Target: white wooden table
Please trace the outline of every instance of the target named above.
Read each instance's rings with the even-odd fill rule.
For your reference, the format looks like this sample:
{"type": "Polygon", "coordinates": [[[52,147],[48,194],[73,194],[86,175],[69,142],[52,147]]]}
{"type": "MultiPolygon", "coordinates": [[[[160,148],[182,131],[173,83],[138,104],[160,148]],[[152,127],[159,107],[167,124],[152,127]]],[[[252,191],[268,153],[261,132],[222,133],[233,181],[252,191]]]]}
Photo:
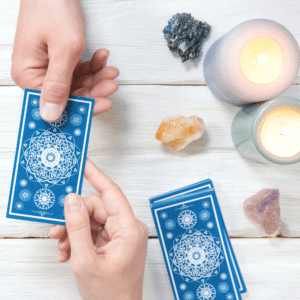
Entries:
{"type": "MultiPolygon", "coordinates": [[[[87,49],[84,56],[89,59],[93,51],[100,47],[107,47],[111,52],[109,64],[118,67],[121,73],[119,78],[120,90],[111,97],[115,107],[110,111],[93,119],[88,156],[124,190],[137,216],[150,227],[149,242],[144,285],[144,300],[163,300],[174,299],[149,206],[147,198],[209,177],[213,180],[227,227],[249,291],[242,299],[282,300],[299,300],[300,270],[300,192],[299,175],[300,165],[285,166],[257,164],[241,157],[234,147],[230,133],[232,119],[239,109],[218,101],[205,85],[202,67],[203,58],[208,48],[215,40],[241,22],[255,18],[268,18],[279,22],[288,28],[300,44],[300,6],[298,0],[226,0],[205,1],[189,0],[134,0],[130,1],[100,0],[82,0],[87,26],[87,49]],[[191,12],[196,19],[208,22],[212,27],[211,37],[204,44],[202,59],[199,63],[188,62],[184,64],[168,50],[162,31],[169,18],[177,12],[191,12]],[[207,128],[205,136],[180,152],[174,152],[161,144],[153,137],[163,117],[173,114],[196,115],[203,118],[207,128]],[[280,188],[281,196],[282,226],[276,238],[269,238],[246,218],[243,212],[243,201],[263,188],[280,188]]],[[[19,4],[19,0],[0,0],[0,97],[2,105],[0,114],[0,299],[79,299],[69,263],[61,264],[57,261],[56,243],[47,237],[49,225],[13,220],[5,218],[22,102],[23,92],[10,78],[11,55],[19,4]]],[[[300,98],[300,76],[285,94],[300,98]]],[[[83,189],[83,197],[92,192],[92,188],[85,181],[83,189]]]]}

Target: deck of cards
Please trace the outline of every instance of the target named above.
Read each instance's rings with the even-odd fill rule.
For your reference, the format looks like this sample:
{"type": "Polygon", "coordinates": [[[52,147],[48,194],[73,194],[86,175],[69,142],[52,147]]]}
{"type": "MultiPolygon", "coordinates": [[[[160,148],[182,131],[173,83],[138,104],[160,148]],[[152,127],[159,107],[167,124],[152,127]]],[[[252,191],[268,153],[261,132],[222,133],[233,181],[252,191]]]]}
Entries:
{"type": "Polygon", "coordinates": [[[52,123],[45,122],[41,117],[39,107],[40,91],[32,90],[25,90],[19,133],[7,212],[7,217],[32,221],[64,225],[64,200],[67,194],[72,193],[81,193],[83,177],[93,111],[94,99],[75,96],[69,96],[68,102],[64,111],[60,119],[52,123]]]}
{"type": "Polygon", "coordinates": [[[212,182],[210,179],[154,197],[150,198],[150,205],[169,276],[175,299],[178,300],[224,300],[235,300],[242,299],[241,294],[246,292],[246,287],[226,229],[214,189],[212,182]]]}

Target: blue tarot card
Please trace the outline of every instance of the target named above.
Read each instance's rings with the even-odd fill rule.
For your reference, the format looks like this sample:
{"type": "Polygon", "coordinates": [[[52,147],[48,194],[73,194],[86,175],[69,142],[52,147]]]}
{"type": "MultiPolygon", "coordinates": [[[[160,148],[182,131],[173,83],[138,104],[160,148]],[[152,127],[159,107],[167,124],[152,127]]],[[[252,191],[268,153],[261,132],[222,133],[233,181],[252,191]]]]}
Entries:
{"type": "Polygon", "coordinates": [[[7,217],[32,221],[64,225],[64,200],[67,194],[72,193],[81,193],[82,184],[93,111],[94,99],[75,96],[69,96],[67,105],[61,117],[58,121],[51,123],[46,122],[41,119],[39,109],[40,91],[26,89],[25,92],[13,172],[8,206],[7,213],[7,217]]]}
{"type": "Polygon", "coordinates": [[[194,193],[181,196],[180,200],[177,198],[168,199],[164,204],[154,202],[151,206],[152,212],[163,252],[175,298],[176,299],[190,299],[213,300],[242,299],[240,294],[239,287],[236,277],[225,234],[217,210],[215,193],[213,189],[209,189],[198,195],[194,193]]]}
{"type": "MultiPolygon", "coordinates": [[[[151,198],[149,200],[151,204],[156,203],[161,203],[161,206],[164,206],[167,199],[176,198],[179,202],[182,195],[185,195],[194,193],[199,196],[200,194],[208,189],[214,189],[213,182],[209,179],[205,180],[201,181],[191,185],[180,188],[151,198]]],[[[230,239],[229,235],[227,231],[221,211],[219,205],[218,201],[214,204],[216,205],[220,223],[224,231],[226,243],[228,247],[230,257],[231,257],[234,268],[236,278],[239,286],[239,291],[244,294],[247,290],[244,280],[237,261],[230,239]]]]}

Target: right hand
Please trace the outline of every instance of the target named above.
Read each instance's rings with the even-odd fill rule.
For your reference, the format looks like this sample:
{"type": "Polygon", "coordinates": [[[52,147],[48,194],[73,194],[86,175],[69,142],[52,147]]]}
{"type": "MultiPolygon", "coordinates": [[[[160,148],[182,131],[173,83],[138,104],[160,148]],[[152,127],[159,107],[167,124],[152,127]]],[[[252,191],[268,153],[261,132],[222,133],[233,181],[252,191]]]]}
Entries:
{"type": "Polygon", "coordinates": [[[66,226],[55,225],[50,229],[49,236],[54,239],[59,239],[57,246],[60,252],[59,261],[64,262],[71,258],[71,264],[79,291],[83,299],[120,300],[142,299],[142,291],[148,236],[148,228],[144,223],[136,219],[129,202],[119,187],[96,167],[93,162],[87,159],[85,170],[85,177],[99,194],[89,196],[83,200],[78,194],[69,194],[65,201],[65,212],[66,226]]]}

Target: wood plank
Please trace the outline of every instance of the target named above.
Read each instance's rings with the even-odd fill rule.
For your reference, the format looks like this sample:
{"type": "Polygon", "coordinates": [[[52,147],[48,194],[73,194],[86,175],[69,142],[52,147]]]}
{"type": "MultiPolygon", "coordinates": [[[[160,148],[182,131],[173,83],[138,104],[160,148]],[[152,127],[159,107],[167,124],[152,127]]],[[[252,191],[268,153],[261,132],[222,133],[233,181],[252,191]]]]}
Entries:
{"type": "MultiPolygon", "coordinates": [[[[87,25],[87,46],[83,57],[86,59],[90,58],[93,52],[100,47],[107,47],[111,52],[111,57],[108,64],[118,67],[121,72],[119,83],[134,84],[203,84],[204,80],[202,68],[203,57],[212,43],[240,23],[250,19],[261,18],[266,18],[274,20],[286,26],[300,44],[300,21],[298,17],[300,13],[300,7],[297,0],[268,0],[264,1],[254,0],[250,1],[242,0],[238,3],[234,0],[223,1],[217,0],[212,2],[192,0],[183,1],[179,0],[155,0],[151,1],[137,0],[123,1],[107,0],[103,1],[93,0],[83,0],[82,3],[87,25]],[[163,37],[162,29],[167,25],[168,19],[178,12],[191,12],[196,19],[207,22],[213,27],[209,38],[204,44],[200,61],[183,63],[170,52],[163,37]]],[[[18,13],[19,0],[2,1],[0,13],[0,85],[14,85],[10,77],[11,54],[18,13]]],[[[295,83],[300,83],[299,76],[295,83]]]]}
{"type": "MultiPolygon", "coordinates": [[[[41,295],[44,300],[61,299],[81,299],[77,291],[72,274],[70,263],[62,264],[56,261],[58,252],[54,241],[47,239],[23,239],[5,240],[1,239],[0,244],[0,263],[1,267],[0,276],[1,299],[26,299],[37,300],[41,299],[41,295]]],[[[300,271],[299,263],[300,239],[233,239],[232,242],[248,289],[247,293],[243,295],[243,299],[259,300],[263,299],[282,300],[283,295],[290,300],[298,300],[300,279],[298,275],[300,271]]],[[[171,288],[158,239],[150,239],[148,243],[148,254],[145,271],[143,300],[161,299],[173,299],[171,288]]]]}
{"type": "MultiPolygon", "coordinates": [[[[213,179],[227,227],[231,236],[266,236],[263,232],[252,224],[243,214],[243,201],[263,188],[279,188],[281,193],[281,202],[283,226],[278,233],[290,237],[300,236],[299,219],[300,207],[299,203],[298,164],[286,166],[259,164],[243,158],[236,150],[231,142],[230,129],[231,121],[239,108],[224,104],[214,98],[206,87],[123,86],[113,98],[114,108],[110,111],[93,119],[92,129],[88,156],[123,189],[129,200],[137,217],[145,222],[150,227],[150,236],[157,236],[149,207],[149,197],[208,178],[213,179]],[[164,146],[153,137],[161,120],[166,116],[182,112],[185,116],[196,114],[203,117],[207,127],[207,133],[201,141],[196,141],[183,151],[176,152],[164,146]]],[[[0,198],[0,236],[47,236],[49,225],[6,219],[5,217],[15,151],[23,93],[18,87],[0,87],[0,98],[4,100],[5,109],[0,110],[0,166],[0,187],[2,191],[0,198]]],[[[293,86],[286,94],[299,97],[300,86],[293,86]]],[[[87,182],[84,182],[83,197],[94,192],[87,182]]]]}

